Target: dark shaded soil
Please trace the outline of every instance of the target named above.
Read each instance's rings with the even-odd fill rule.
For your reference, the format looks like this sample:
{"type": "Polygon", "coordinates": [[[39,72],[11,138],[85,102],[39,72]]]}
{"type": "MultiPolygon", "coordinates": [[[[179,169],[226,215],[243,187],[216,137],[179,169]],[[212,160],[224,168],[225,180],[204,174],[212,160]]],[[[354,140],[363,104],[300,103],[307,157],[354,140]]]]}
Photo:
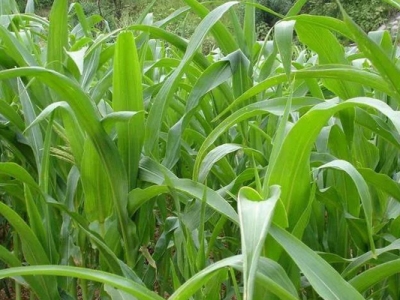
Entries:
{"type": "MultiPolygon", "coordinates": [[[[14,288],[11,286],[14,284],[10,284],[10,281],[5,289],[4,286],[0,291],[0,300],[11,300],[16,299],[16,296],[14,288]]],[[[26,300],[30,299],[30,294],[29,290],[22,287],[21,290],[21,299],[26,300]]]]}

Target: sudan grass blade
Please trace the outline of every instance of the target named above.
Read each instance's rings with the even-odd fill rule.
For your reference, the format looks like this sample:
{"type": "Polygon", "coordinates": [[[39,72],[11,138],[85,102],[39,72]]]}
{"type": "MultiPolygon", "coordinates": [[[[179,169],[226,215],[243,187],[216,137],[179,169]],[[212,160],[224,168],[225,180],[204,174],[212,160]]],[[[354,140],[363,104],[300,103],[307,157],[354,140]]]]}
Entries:
{"type": "Polygon", "coordinates": [[[100,235],[104,238],[105,232],[105,224],[106,218],[110,217],[113,209],[112,194],[112,190],[107,179],[107,175],[104,167],[101,163],[99,156],[91,141],[87,140],[84,146],[84,150],[80,169],[82,186],[85,194],[84,208],[85,218],[90,222],[98,222],[100,235]]]}
{"type": "MultiPolygon", "coordinates": [[[[10,267],[18,267],[22,266],[22,264],[20,260],[15,256],[15,254],[7,250],[7,249],[0,245],[0,260],[7,264],[10,267]]],[[[24,276],[23,279],[29,284],[29,288],[38,296],[42,294],[43,290],[42,286],[40,284],[39,278],[37,278],[29,276],[24,276]]]]}
{"type": "Polygon", "coordinates": [[[378,190],[380,190],[384,192],[394,198],[398,201],[400,202],[400,184],[385,174],[377,173],[371,169],[365,168],[357,168],[358,172],[362,175],[365,181],[376,188],[378,190]]]}
{"type": "MultiPolygon", "coordinates": [[[[289,92],[291,93],[286,100],[285,107],[283,114],[276,129],[275,135],[272,142],[273,146],[269,159],[269,163],[266,174],[263,181],[263,189],[262,193],[265,198],[268,194],[268,191],[270,184],[269,184],[271,173],[275,166],[277,162],[277,158],[282,148],[286,133],[286,128],[288,124],[288,120],[290,112],[292,109],[292,101],[293,103],[292,95],[292,91],[289,92]]],[[[286,75],[290,76],[290,72],[286,75]]]]}
{"type": "MultiPolygon", "coordinates": [[[[330,117],[344,109],[359,106],[366,106],[376,109],[387,116],[391,120],[397,131],[400,129],[399,112],[393,110],[387,105],[381,101],[365,97],[363,98],[353,98],[339,104],[335,99],[315,106],[302,117],[298,121],[289,132],[286,137],[276,163],[271,173],[270,184],[276,184],[281,186],[282,190],[282,200],[288,213],[289,220],[297,220],[306,206],[310,193],[310,172],[309,159],[312,147],[319,133],[330,117]],[[304,132],[309,133],[304,136],[304,132]]],[[[295,224],[294,221],[289,225],[292,229],[295,224]]]]}
{"type": "MultiPolygon", "coordinates": [[[[199,150],[195,162],[193,172],[193,179],[197,180],[199,175],[200,167],[208,149],[210,148],[220,135],[227,131],[232,126],[240,122],[255,116],[266,114],[273,114],[279,116],[283,115],[287,102],[287,98],[276,98],[273,99],[262,101],[248,105],[232,114],[224,120],[212,131],[204,141],[199,150]]],[[[303,97],[305,98],[296,98],[292,99],[292,104],[291,108],[293,111],[305,107],[314,105],[319,103],[323,100],[312,98],[303,97]]]]}
{"type": "Polygon", "coordinates": [[[292,44],[292,40],[295,21],[291,20],[292,21],[280,21],[274,26],[275,30],[275,41],[277,45],[281,58],[282,63],[284,67],[286,75],[290,78],[292,63],[292,50],[293,52],[292,44]]]}
{"type": "Polygon", "coordinates": [[[79,225],[80,229],[91,241],[97,248],[102,256],[104,256],[104,260],[110,271],[114,274],[123,276],[136,282],[142,284],[141,280],[131,268],[120,259],[116,255],[113,251],[105,242],[99,234],[90,229],[86,219],[79,214],[75,212],[70,211],[66,206],[56,201],[50,197],[47,197],[47,203],[52,206],[66,213],[75,222],[79,225]]]}
{"type": "Polygon", "coordinates": [[[360,292],[364,292],[368,289],[373,287],[373,285],[385,280],[389,277],[400,272],[400,259],[395,259],[397,260],[390,261],[379,265],[369,269],[358,275],[349,281],[352,286],[360,292]]]}
{"type": "MultiPolygon", "coordinates": [[[[264,258],[260,258],[259,265],[261,271],[256,273],[256,279],[258,284],[266,286],[267,289],[282,299],[289,299],[291,300],[298,299],[294,288],[282,267],[275,262],[264,258]]],[[[169,300],[183,300],[188,299],[200,289],[203,285],[207,285],[207,282],[217,275],[219,269],[231,266],[238,270],[243,271],[242,262],[243,258],[242,255],[232,256],[233,257],[226,258],[211,265],[196,274],[183,284],[170,296],[169,300]]]]}
{"type": "Polygon", "coordinates": [[[227,143],[229,144],[223,144],[217,147],[212,150],[205,156],[203,161],[200,167],[199,174],[199,181],[204,182],[207,176],[212,168],[217,162],[230,153],[241,150],[249,156],[254,157],[256,161],[262,165],[266,165],[267,163],[266,159],[262,153],[252,148],[243,147],[242,145],[227,143]]]}
{"type": "Polygon", "coordinates": [[[63,101],[55,102],[49,105],[44,109],[40,113],[25,130],[27,130],[31,127],[38,124],[40,122],[44,121],[47,117],[51,117],[55,110],[62,110],[61,114],[63,118],[64,126],[69,143],[71,147],[71,150],[74,156],[75,164],[80,167],[83,154],[84,139],[84,135],[81,127],[80,127],[73,111],[67,102],[63,101]]]}
{"type": "MultiPolygon", "coordinates": [[[[220,22],[216,22],[212,28],[212,32],[219,46],[226,55],[238,49],[238,45],[233,37],[226,27],[220,22]]],[[[210,18],[210,13],[208,9],[202,4],[196,0],[184,0],[185,3],[190,6],[191,9],[203,19],[203,21],[210,18]]],[[[236,1],[232,1],[225,3],[226,5],[231,6],[239,3],[236,1]]]]}
{"type": "Polygon", "coordinates": [[[274,185],[271,190],[269,199],[264,199],[254,190],[248,187],[244,187],[240,189],[238,197],[238,211],[240,223],[243,259],[244,294],[244,299],[253,299],[255,274],[257,270],[259,257],[270,225],[274,214],[275,207],[280,195],[280,188],[274,185]]]}
{"type": "Polygon", "coordinates": [[[372,223],[373,209],[371,196],[369,191],[369,187],[359,172],[355,168],[353,165],[346,161],[340,160],[336,160],[323,165],[318,169],[330,168],[337,169],[346,172],[350,176],[354,183],[360,196],[362,205],[364,210],[364,214],[367,226],[367,230],[369,239],[370,246],[373,253],[375,253],[375,246],[373,238],[373,230],[372,223]]]}
{"type": "Polygon", "coordinates": [[[227,2],[217,8],[207,15],[201,23],[196,29],[188,45],[187,50],[179,66],[175,70],[170,77],[166,80],[154,101],[149,113],[146,125],[146,137],[145,146],[146,154],[153,153],[155,146],[160,134],[162,119],[163,120],[170,100],[178,84],[180,78],[188,63],[190,63],[198,48],[200,47],[201,43],[208,32],[217,21],[222,17],[224,13],[238,2],[227,2]]]}
{"type": "Polygon", "coordinates": [[[25,127],[25,125],[24,121],[21,117],[17,112],[10,104],[3,100],[0,100],[0,113],[21,131],[23,131],[25,127]]]}
{"type": "Polygon", "coordinates": [[[169,168],[172,168],[178,159],[180,144],[182,138],[182,134],[197,110],[201,102],[202,97],[207,93],[226,81],[232,76],[232,69],[234,67],[229,59],[224,59],[209,66],[198,79],[196,83],[191,90],[187,100],[186,111],[182,117],[175,125],[171,127],[168,133],[166,156],[162,164],[169,168]]]}
{"type": "MultiPolygon", "coordinates": [[[[45,221],[48,228],[50,220],[46,220],[40,215],[39,210],[36,204],[30,189],[28,185],[24,183],[24,193],[26,205],[26,209],[28,214],[30,227],[37,238],[48,255],[51,263],[57,263],[59,258],[55,245],[54,240],[51,239],[51,232],[45,230],[43,222],[45,221]]],[[[35,201],[39,203],[39,198],[35,201]]]]}
{"type": "Polygon", "coordinates": [[[301,11],[302,7],[306,4],[307,0],[297,0],[290,9],[286,15],[286,17],[288,17],[296,15],[301,11]]]}
{"type": "Polygon", "coordinates": [[[284,249],[290,256],[306,277],[316,292],[324,299],[330,300],[345,299],[364,299],[362,295],[347,282],[324,260],[299,240],[284,230],[277,226],[272,226],[269,231],[272,236],[284,249]]]}
{"type": "Polygon", "coordinates": [[[20,67],[27,66],[33,66],[37,65],[36,61],[26,48],[21,43],[16,37],[3,26],[0,26],[0,36],[2,40],[3,45],[7,51],[3,54],[9,55],[20,67]]]}
{"type": "MultiPolygon", "coordinates": [[[[134,233],[133,225],[129,219],[126,210],[128,191],[128,183],[126,173],[117,149],[115,145],[102,127],[98,113],[90,99],[87,95],[76,82],[56,72],[40,68],[21,68],[17,69],[0,71],[0,80],[24,76],[35,76],[50,87],[61,97],[66,100],[74,112],[77,119],[83,130],[86,131],[97,151],[106,170],[108,180],[112,189],[112,197],[124,243],[126,249],[134,249],[133,241],[129,236],[134,233]]],[[[135,260],[133,251],[126,251],[127,259],[129,265],[133,265],[135,260]]]]}
{"type": "MultiPolygon", "coordinates": [[[[374,265],[374,260],[376,263],[376,258],[374,257],[377,257],[390,251],[399,250],[400,248],[400,240],[398,239],[397,239],[385,247],[376,249],[376,254],[372,253],[372,251],[369,251],[353,259],[347,260],[350,261],[350,262],[346,268],[342,273],[341,275],[344,277],[356,277],[357,273],[362,267],[370,262],[374,265]]],[[[392,260],[392,258],[389,259],[392,260]]]]}
{"type": "MultiPolygon", "coordinates": [[[[256,32],[255,28],[256,24],[255,19],[256,19],[255,12],[255,7],[252,5],[246,5],[245,8],[245,12],[243,24],[243,32],[246,43],[248,53],[251,53],[252,46],[253,46],[256,40],[256,32]]],[[[248,2],[252,4],[256,2],[255,0],[249,0],[248,2]]]]}
{"type": "MultiPolygon", "coordinates": [[[[301,42],[308,46],[317,53],[320,65],[331,64],[337,64],[350,65],[350,62],[346,59],[344,49],[338,40],[330,30],[319,26],[315,26],[315,24],[303,23],[297,20],[296,25],[296,31],[301,42]]],[[[346,99],[363,95],[363,91],[361,85],[356,84],[341,80],[324,79],[324,85],[338,96],[344,99],[346,99]]]]}
{"type": "MultiPolygon", "coordinates": [[[[17,233],[21,239],[22,246],[22,250],[25,258],[28,263],[32,265],[49,264],[50,262],[48,257],[46,256],[45,251],[40,242],[31,229],[17,213],[7,206],[4,203],[0,202],[0,213],[9,223],[14,229],[17,233]]],[[[55,278],[52,278],[40,278],[39,282],[41,286],[42,290],[41,296],[44,299],[58,299],[57,284],[55,278]]]]}
{"type": "Polygon", "coordinates": [[[22,182],[27,184],[32,187],[37,191],[39,190],[39,186],[36,182],[28,172],[28,171],[21,166],[15,163],[9,162],[5,162],[7,163],[0,163],[0,174],[5,174],[14,178],[22,182]]]}
{"type": "Polygon", "coordinates": [[[68,0],[55,0],[52,6],[49,18],[50,18],[49,32],[47,50],[47,59],[48,67],[62,73],[63,69],[62,66],[64,54],[64,49],[68,49],[68,0]]]}
{"type": "MultiPolygon", "coordinates": [[[[208,205],[212,208],[236,223],[238,223],[238,216],[236,212],[228,202],[214,190],[205,186],[205,185],[189,179],[179,179],[169,170],[160,164],[146,157],[141,161],[140,170],[141,168],[140,177],[141,180],[153,183],[159,185],[164,185],[165,177],[168,177],[169,183],[173,189],[184,193],[200,200],[206,197],[208,205]]],[[[131,204],[128,206],[132,209],[138,207],[134,202],[136,200],[132,197],[130,197],[131,204]]]]}
{"type": "Polygon", "coordinates": [[[85,15],[84,10],[81,4],[76,2],[71,4],[70,9],[74,9],[80,25],[83,31],[85,36],[91,38],[91,31],[89,23],[87,18],[85,15]]]}
{"type": "Polygon", "coordinates": [[[355,122],[360,125],[370,130],[376,134],[383,139],[390,143],[398,149],[400,149],[400,136],[388,125],[390,124],[385,123],[383,117],[371,114],[361,109],[356,109],[356,117],[355,122]]]}
{"type": "MultiPolygon", "coordinates": [[[[350,66],[344,65],[326,65],[322,66],[318,66],[299,70],[292,70],[290,80],[301,80],[309,78],[322,78],[342,80],[352,82],[360,83],[383,92],[391,96],[395,96],[396,94],[387,82],[380,76],[376,74],[350,66]]],[[[281,74],[272,76],[255,85],[239,97],[224,110],[217,118],[219,118],[243,102],[252,97],[263,92],[269,88],[276,86],[281,83],[287,82],[288,80],[286,74],[281,74]]]]}
{"type": "Polygon", "coordinates": [[[351,38],[352,34],[343,21],[332,17],[314,15],[300,14],[302,15],[287,17],[286,20],[295,20],[300,22],[301,23],[308,24],[324,28],[337,33],[347,38],[351,38]]]}
{"type": "Polygon", "coordinates": [[[396,65],[380,46],[371,40],[365,32],[357,25],[354,22],[341,7],[341,9],[344,19],[344,21],[348,28],[351,32],[354,40],[356,41],[359,48],[366,57],[366,58],[370,60],[374,66],[379,72],[391,85],[393,89],[396,94],[396,100],[399,101],[400,97],[400,88],[398,83],[398,79],[400,75],[400,69],[396,65]]]}
{"type": "MultiPolygon", "coordinates": [[[[134,37],[131,32],[121,32],[117,38],[114,61],[113,86],[113,100],[112,104],[115,112],[124,111],[142,111],[144,108],[143,102],[142,81],[142,73],[141,66],[137,52],[134,37]]],[[[127,123],[117,123],[118,145],[119,151],[125,166],[128,175],[129,187],[130,190],[136,186],[139,164],[144,138],[144,115],[140,114],[127,123]]]]}
{"type": "Polygon", "coordinates": [[[38,175],[41,174],[43,153],[43,138],[41,130],[39,126],[30,126],[30,124],[36,119],[36,115],[33,102],[30,98],[25,86],[20,78],[17,79],[18,85],[18,89],[20,97],[19,96],[22,109],[26,126],[29,126],[29,130],[26,131],[26,135],[35,156],[36,165],[38,169],[38,175]]]}
{"type": "Polygon", "coordinates": [[[57,266],[45,265],[43,266],[37,266],[19,267],[0,270],[0,278],[13,277],[11,276],[34,275],[40,275],[63,276],[71,277],[95,281],[110,285],[140,299],[147,300],[159,300],[164,299],[155,293],[149,290],[145,287],[124,277],[96,270],[76,267],[68,266],[57,266]]]}

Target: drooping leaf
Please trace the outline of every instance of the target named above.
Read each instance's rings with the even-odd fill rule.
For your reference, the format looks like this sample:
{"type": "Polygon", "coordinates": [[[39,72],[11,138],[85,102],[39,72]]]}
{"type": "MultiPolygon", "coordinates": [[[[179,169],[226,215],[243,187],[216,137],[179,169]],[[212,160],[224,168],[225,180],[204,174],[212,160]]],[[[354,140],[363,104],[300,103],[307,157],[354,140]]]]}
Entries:
{"type": "Polygon", "coordinates": [[[281,245],[294,261],[308,280],[316,292],[324,299],[345,299],[349,297],[352,299],[364,299],[364,297],[354,288],[347,282],[324,260],[299,240],[294,237],[289,233],[277,226],[272,226],[269,231],[273,238],[281,245]],[[335,282],[335,284],[330,284],[331,282],[335,282]]]}

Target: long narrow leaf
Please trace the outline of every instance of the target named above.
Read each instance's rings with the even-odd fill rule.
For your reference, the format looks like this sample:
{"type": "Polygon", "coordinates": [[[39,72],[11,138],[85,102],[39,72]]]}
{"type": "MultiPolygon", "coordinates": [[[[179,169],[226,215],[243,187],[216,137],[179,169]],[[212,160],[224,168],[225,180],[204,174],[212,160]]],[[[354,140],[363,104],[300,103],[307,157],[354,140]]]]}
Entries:
{"type": "Polygon", "coordinates": [[[362,295],[347,282],[325,261],[303,243],[284,230],[276,226],[272,226],[269,231],[273,238],[281,245],[294,261],[307,278],[310,283],[317,293],[324,299],[330,300],[347,299],[365,299],[362,295]],[[333,282],[335,284],[329,284],[333,282]]]}
{"type": "Polygon", "coordinates": [[[255,274],[257,270],[259,257],[270,225],[274,214],[275,207],[280,195],[280,188],[274,185],[271,190],[269,199],[264,199],[254,190],[248,187],[244,187],[240,189],[238,197],[238,211],[240,223],[242,247],[243,259],[244,295],[244,299],[253,299],[255,274]]]}

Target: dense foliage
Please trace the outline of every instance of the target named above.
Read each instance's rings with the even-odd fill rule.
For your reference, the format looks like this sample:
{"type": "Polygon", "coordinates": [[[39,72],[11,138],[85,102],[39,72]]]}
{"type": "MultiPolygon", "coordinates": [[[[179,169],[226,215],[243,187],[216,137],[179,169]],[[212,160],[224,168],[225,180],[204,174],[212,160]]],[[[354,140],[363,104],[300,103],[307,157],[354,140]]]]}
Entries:
{"type": "MultiPolygon", "coordinates": [[[[366,31],[374,30],[387,21],[396,11],[389,5],[381,0],[342,0],[341,2],[344,8],[354,21],[366,31]]],[[[340,10],[336,1],[332,0],[328,1],[324,0],[309,0],[304,9],[304,11],[312,14],[323,15],[327,15],[335,17],[340,17],[340,10]]]]}
{"type": "MultiPolygon", "coordinates": [[[[396,11],[389,5],[381,0],[342,0],[341,2],[344,8],[357,24],[361,26],[366,32],[377,28],[388,20],[396,11]]],[[[118,13],[119,20],[123,14],[132,16],[135,21],[136,16],[140,14],[146,6],[153,1],[147,0],[79,0],[74,2],[79,2],[82,6],[86,14],[90,15],[99,13],[111,23],[115,21],[112,17],[118,13]]],[[[340,17],[340,10],[335,0],[308,0],[301,12],[306,13],[336,17],[340,17]]],[[[256,2],[277,12],[285,15],[295,1],[293,0],[258,0],[256,2]]],[[[179,8],[181,5],[180,0],[158,0],[153,8],[157,16],[164,16],[173,9],[179,8]]],[[[270,27],[279,19],[274,16],[262,10],[256,10],[256,22],[257,26],[265,26],[270,27]]],[[[36,3],[38,9],[49,9],[54,0],[38,0],[36,3]]],[[[27,0],[17,0],[20,9],[24,9],[26,5],[27,0]]]]}
{"type": "Polygon", "coordinates": [[[22,287],[36,299],[93,299],[194,299],[400,299],[400,116],[399,55],[397,39],[384,30],[367,34],[343,11],[343,19],[299,14],[306,1],[297,1],[284,16],[269,10],[279,21],[264,41],[257,41],[255,6],[245,6],[242,25],[237,1],[209,4],[191,0],[183,0],[187,6],[156,22],[151,13],[144,13],[134,24],[112,31],[98,14],[86,15],[81,3],[69,5],[67,0],[55,0],[48,19],[33,14],[33,1],[27,4],[27,13],[19,14],[15,0],[3,0],[0,11],[0,280],[15,299],[22,299],[22,287]],[[167,30],[172,21],[195,13],[201,20],[189,40],[167,30]],[[217,47],[210,52],[200,51],[203,43],[211,34],[217,47]],[[343,38],[354,42],[356,46],[344,47],[340,42],[343,38]]]}

